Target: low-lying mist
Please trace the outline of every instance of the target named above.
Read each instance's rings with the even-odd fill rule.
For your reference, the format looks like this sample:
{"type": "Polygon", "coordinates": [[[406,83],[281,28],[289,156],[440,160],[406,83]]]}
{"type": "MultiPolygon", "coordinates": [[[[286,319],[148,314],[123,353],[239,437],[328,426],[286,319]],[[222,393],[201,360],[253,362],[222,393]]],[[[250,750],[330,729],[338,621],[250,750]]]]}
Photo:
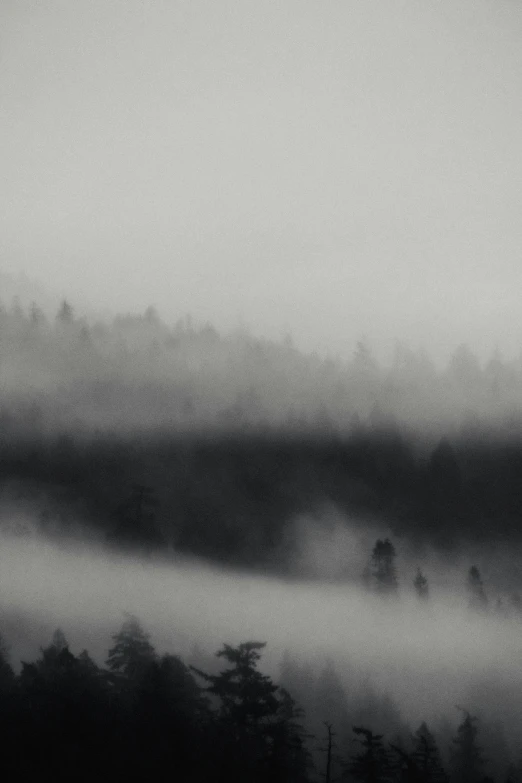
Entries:
{"type": "Polygon", "coordinates": [[[1,630],[11,648],[13,663],[32,659],[58,625],[64,630],[74,651],[86,647],[97,660],[104,661],[111,637],[121,624],[124,612],[134,613],[150,633],[159,652],[174,652],[190,660],[197,648],[208,656],[227,642],[233,644],[252,639],[268,642],[262,665],[278,682],[284,654],[317,674],[330,660],[349,699],[366,684],[396,700],[404,719],[413,724],[447,715],[452,717],[456,703],[507,723],[511,737],[521,728],[516,708],[522,696],[520,653],[522,645],[522,621],[517,618],[506,619],[495,613],[479,614],[469,611],[462,590],[437,588],[428,602],[422,604],[406,586],[396,598],[379,598],[352,584],[290,582],[217,569],[189,560],[166,561],[110,555],[87,545],[51,543],[37,537],[25,538],[2,535],[0,551],[0,588],[3,622],[1,630]]]}

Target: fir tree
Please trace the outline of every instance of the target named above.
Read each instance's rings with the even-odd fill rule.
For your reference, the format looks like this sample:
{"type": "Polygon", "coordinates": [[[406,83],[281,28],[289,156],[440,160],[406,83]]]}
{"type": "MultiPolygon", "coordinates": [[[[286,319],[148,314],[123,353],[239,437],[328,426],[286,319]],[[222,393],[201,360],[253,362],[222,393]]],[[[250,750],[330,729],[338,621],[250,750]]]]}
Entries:
{"type": "Polygon", "coordinates": [[[73,321],[73,309],[67,300],[63,299],[61,303],[60,307],[56,316],[58,322],[63,325],[70,325],[73,321]]]}
{"type": "Polygon", "coordinates": [[[383,735],[374,733],[366,728],[353,726],[353,731],[356,735],[356,740],[361,746],[360,753],[352,756],[345,770],[352,780],[362,783],[387,783],[392,780],[392,765],[389,752],[382,743],[383,735]]]}
{"type": "Polygon", "coordinates": [[[387,537],[384,541],[379,539],[373,548],[371,561],[373,570],[372,574],[374,581],[375,588],[380,595],[387,595],[396,593],[398,586],[395,563],[396,552],[394,546],[387,537]]]}
{"type": "Polygon", "coordinates": [[[479,783],[483,776],[484,761],[481,748],[477,744],[477,718],[464,711],[465,715],[464,719],[457,729],[457,734],[453,741],[451,765],[452,769],[452,781],[455,783],[479,783]]]}
{"type": "Polygon", "coordinates": [[[420,772],[423,783],[445,783],[448,779],[441,762],[440,755],[434,738],[427,726],[425,722],[423,722],[413,737],[413,742],[414,748],[412,756],[420,772]]]}
{"type": "Polygon", "coordinates": [[[427,600],[429,597],[429,589],[428,582],[426,578],[422,572],[420,568],[417,568],[417,572],[413,582],[416,593],[419,599],[423,600],[427,600]]]}
{"type": "Polygon", "coordinates": [[[472,566],[469,570],[468,574],[467,585],[469,596],[469,607],[474,610],[481,611],[485,611],[488,605],[488,601],[479,570],[476,566],[472,566]]]}
{"type": "Polygon", "coordinates": [[[304,743],[304,735],[299,720],[300,712],[288,693],[272,682],[271,678],[259,671],[257,666],[266,643],[251,640],[234,647],[226,644],[217,654],[230,664],[229,668],[215,675],[192,669],[208,683],[204,691],[217,700],[217,741],[220,747],[220,780],[262,780],[266,778],[275,781],[305,780],[308,758],[304,743]]]}
{"type": "Polygon", "coordinates": [[[131,681],[145,671],[148,666],[156,660],[156,653],[149,640],[149,634],[144,632],[137,618],[132,615],[128,615],[119,632],[113,635],[114,646],[109,651],[106,663],[111,672],[121,675],[131,681]]]}

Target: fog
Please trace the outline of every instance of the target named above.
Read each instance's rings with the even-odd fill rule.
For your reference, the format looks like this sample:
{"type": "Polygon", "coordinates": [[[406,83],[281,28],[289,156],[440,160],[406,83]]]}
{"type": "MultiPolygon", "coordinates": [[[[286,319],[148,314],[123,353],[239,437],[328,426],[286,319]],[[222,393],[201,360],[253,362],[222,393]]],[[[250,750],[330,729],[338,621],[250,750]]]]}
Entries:
{"type": "MultiPolygon", "coordinates": [[[[213,754],[222,715],[203,711],[188,670],[151,658],[143,680],[99,669],[48,643],[55,628],[61,626],[75,655],[85,647],[101,665],[127,612],[139,618],[160,653],[171,652],[204,671],[220,666],[213,654],[226,642],[267,641],[261,666],[305,708],[312,733],[334,721],[348,753],[353,724],[402,738],[426,719],[447,752],[462,709],[476,716],[498,781],[508,765],[499,720],[514,753],[521,749],[522,635],[522,328],[520,324],[522,5],[511,0],[333,0],[327,4],[309,0],[176,0],[144,4],[138,0],[4,0],[0,6],[0,634],[10,646],[16,679],[0,655],[0,733],[10,737],[9,704],[15,705],[14,739],[30,737],[35,746],[21,775],[70,759],[69,780],[81,766],[76,717],[90,714],[83,728],[104,734],[107,704],[117,717],[109,757],[102,742],[91,764],[143,763],[142,779],[154,779],[150,763],[207,754],[228,782],[225,755],[213,754]],[[383,543],[396,548],[398,596],[379,597],[373,547],[383,543]],[[134,723],[156,726],[137,755],[128,754],[134,723]],[[482,590],[482,611],[470,610],[470,572],[482,590]],[[413,588],[417,567],[428,579],[429,601],[413,588]],[[74,721],[63,708],[72,691],[74,721]],[[165,741],[175,724],[178,749],[165,741]],[[154,676],[161,686],[147,703],[154,676]]],[[[271,739],[261,734],[237,779],[250,779],[260,746],[273,761],[271,739]]],[[[302,755],[291,762],[300,783],[308,779],[302,755]]],[[[482,782],[482,767],[472,779],[453,771],[455,783],[482,782]]],[[[203,763],[195,783],[209,779],[203,763]]]]}
{"type": "Polygon", "coordinates": [[[405,719],[415,724],[453,714],[456,703],[478,711],[485,717],[508,718],[513,734],[520,724],[513,725],[516,703],[522,695],[519,654],[522,637],[521,619],[504,619],[494,614],[482,617],[467,610],[465,590],[436,589],[428,606],[422,606],[406,585],[398,599],[378,599],[352,584],[315,584],[260,578],[244,573],[227,573],[199,562],[139,560],[125,556],[111,556],[90,547],[3,535],[0,550],[2,633],[11,646],[13,658],[32,660],[57,626],[62,627],[75,652],[85,647],[102,663],[111,642],[109,636],[119,628],[127,611],[139,617],[160,652],[174,652],[190,659],[195,645],[212,654],[225,642],[233,644],[252,639],[269,642],[261,665],[278,680],[284,651],[319,673],[327,658],[332,661],[349,694],[359,693],[368,677],[373,687],[396,699],[405,719]]]}
{"type": "Polygon", "coordinates": [[[2,62],[0,77],[1,144],[0,245],[2,269],[17,275],[21,270],[85,308],[140,311],[155,303],[170,321],[189,310],[223,330],[244,323],[275,340],[291,329],[300,348],[351,354],[353,340],[365,334],[373,341],[379,358],[391,355],[395,338],[430,345],[437,358],[447,358],[455,343],[468,341],[484,359],[497,343],[511,356],[519,352],[518,293],[520,286],[520,139],[521,8],[509,0],[421,0],[317,3],[313,0],[290,0],[279,7],[267,0],[161,2],[146,10],[138,0],[64,3],[5,0],[0,11],[2,62]]]}
{"type": "Polygon", "coordinates": [[[347,434],[361,424],[377,430],[398,427],[432,439],[445,434],[497,434],[506,438],[517,433],[521,420],[522,364],[520,356],[509,358],[498,349],[482,362],[469,346],[455,344],[447,363],[436,365],[427,349],[414,350],[408,343],[397,342],[389,363],[378,363],[372,344],[366,340],[353,341],[350,361],[299,350],[290,336],[277,341],[255,336],[246,328],[220,333],[212,323],[195,321],[188,315],[168,324],[151,306],[143,313],[113,314],[104,320],[93,320],[66,300],[46,314],[38,301],[14,300],[0,302],[0,359],[2,371],[0,402],[19,431],[29,426],[32,434],[101,431],[132,435],[139,432],[221,432],[269,428],[304,433],[347,434]]]}

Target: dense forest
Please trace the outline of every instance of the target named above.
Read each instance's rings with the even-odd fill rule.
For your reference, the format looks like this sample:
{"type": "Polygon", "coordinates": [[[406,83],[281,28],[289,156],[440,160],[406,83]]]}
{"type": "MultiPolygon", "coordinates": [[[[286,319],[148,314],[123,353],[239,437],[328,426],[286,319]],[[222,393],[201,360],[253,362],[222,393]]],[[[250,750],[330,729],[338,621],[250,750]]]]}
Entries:
{"type": "MultiPolygon", "coordinates": [[[[130,561],[175,569],[180,561],[220,568],[233,579],[246,576],[324,583],[325,570],[302,560],[304,519],[323,543],[333,536],[331,523],[372,543],[361,558],[350,545],[338,546],[338,567],[327,572],[347,594],[361,595],[361,627],[378,617],[385,628],[409,614],[434,639],[446,623],[443,606],[446,570],[434,585],[429,554],[458,563],[460,581],[456,601],[473,619],[461,653],[474,661],[483,642],[491,655],[503,634],[516,647],[522,615],[522,574],[517,566],[522,537],[522,363],[495,355],[484,367],[467,347],[459,346],[445,368],[437,369],[426,354],[399,344],[391,367],[380,367],[365,341],[358,342],[350,362],[303,354],[289,338],[278,343],[255,338],[244,330],[221,336],[211,325],[196,326],[188,316],[169,328],[151,307],[143,316],[119,316],[104,324],[79,317],[65,300],[52,318],[35,305],[25,309],[16,301],[0,310],[0,531],[4,541],[35,536],[38,541],[70,542],[130,561]],[[495,579],[484,575],[483,562],[498,556],[499,546],[508,551],[495,579]],[[409,555],[402,572],[396,553],[409,555]]],[[[414,724],[386,685],[335,657],[310,661],[287,649],[275,677],[263,672],[264,640],[224,644],[214,656],[196,647],[190,655],[156,651],[136,617],[129,614],[103,662],[84,650],[75,654],[59,629],[35,661],[10,661],[4,646],[0,658],[1,721],[6,779],[51,776],[58,779],[225,781],[364,781],[368,783],[522,782],[518,680],[509,691],[479,670],[460,706],[445,697],[445,714],[428,711],[414,724]]],[[[449,693],[461,670],[444,661],[430,677],[426,659],[426,694],[417,680],[419,710],[434,691],[433,677],[449,693]]],[[[374,656],[386,636],[370,628],[374,656]]]]}
{"type": "Polygon", "coordinates": [[[390,367],[380,366],[365,339],[357,342],[350,362],[302,352],[296,348],[290,336],[280,342],[257,338],[243,328],[222,335],[210,324],[197,325],[189,315],[180,319],[173,327],[165,325],[152,306],[142,315],[121,315],[106,323],[76,316],[73,307],[64,300],[55,317],[49,317],[34,302],[27,310],[15,299],[10,307],[0,306],[0,360],[5,428],[11,423],[45,432],[71,427],[90,432],[99,427],[122,432],[151,430],[241,432],[265,431],[347,433],[366,423],[376,428],[394,424],[440,436],[486,428],[510,434],[521,421],[522,358],[506,361],[497,350],[484,367],[466,344],[456,348],[446,367],[437,369],[427,352],[398,343],[390,367]]]}
{"type": "Polygon", "coordinates": [[[393,535],[447,549],[474,542],[520,540],[522,440],[519,436],[518,388],[522,386],[522,367],[495,356],[483,369],[465,346],[457,349],[448,367],[437,373],[428,359],[399,346],[393,367],[379,368],[366,344],[360,343],[350,364],[302,354],[288,341],[279,344],[256,339],[244,333],[221,337],[211,326],[196,328],[188,317],[169,329],[151,308],[144,316],[116,317],[111,324],[87,323],[64,300],[54,320],[49,320],[35,303],[26,313],[18,303],[0,310],[0,466],[4,503],[37,510],[41,528],[65,530],[79,521],[108,542],[145,549],[169,548],[231,565],[289,572],[294,548],[292,519],[331,506],[357,524],[384,523],[393,535]]]}
{"type": "Polygon", "coordinates": [[[330,662],[317,678],[303,673],[287,654],[280,665],[281,686],[259,668],[265,642],[225,643],[213,659],[197,648],[187,663],[173,653],[158,654],[137,618],[129,615],[113,638],[104,665],[98,665],[85,649],[75,656],[60,628],[35,661],[22,663],[17,674],[10,665],[5,644],[0,651],[0,720],[3,738],[2,763],[4,779],[115,780],[245,781],[312,782],[342,780],[366,783],[484,783],[494,781],[517,783],[522,780],[522,763],[508,746],[501,725],[488,725],[462,706],[456,727],[444,719],[433,731],[424,721],[412,731],[391,699],[366,692],[364,702],[345,693],[330,662]],[[309,709],[306,713],[286,685],[293,686],[309,709]]]}

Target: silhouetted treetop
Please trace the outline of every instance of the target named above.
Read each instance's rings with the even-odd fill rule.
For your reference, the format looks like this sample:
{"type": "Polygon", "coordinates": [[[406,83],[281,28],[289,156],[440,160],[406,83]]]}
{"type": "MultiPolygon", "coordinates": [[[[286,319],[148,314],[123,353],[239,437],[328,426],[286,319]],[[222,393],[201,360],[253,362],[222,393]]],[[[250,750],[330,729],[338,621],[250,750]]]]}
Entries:
{"type": "Polygon", "coordinates": [[[109,651],[106,663],[110,670],[131,680],[142,674],[148,665],[156,661],[156,653],[149,640],[149,635],[142,628],[137,618],[130,614],[123,624],[119,632],[113,635],[114,645],[109,651]]]}
{"type": "Polygon", "coordinates": [[[394,547],[390,540],[387,538],[383,540],[378,539],[373,549],[371,560],[372,568],[373,584],[377,592],[381,594],[392,594],[397,591],[398,585],[395,563],[396,552],[394,547]]]}

